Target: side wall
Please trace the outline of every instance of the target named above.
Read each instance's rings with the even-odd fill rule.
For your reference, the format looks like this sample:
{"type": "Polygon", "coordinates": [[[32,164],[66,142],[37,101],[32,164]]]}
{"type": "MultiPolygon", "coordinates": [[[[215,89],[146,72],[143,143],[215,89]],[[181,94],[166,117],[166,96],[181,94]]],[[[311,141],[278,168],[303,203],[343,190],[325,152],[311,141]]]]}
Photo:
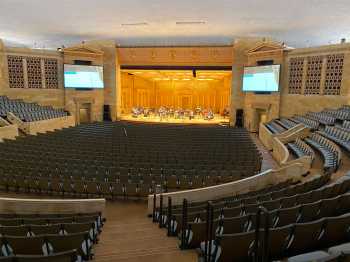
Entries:
{"type": "MultiPolygon", "coordinates": [[[[309,111],[320,111],[326,108],[338,108],[345,104],[350,104],[350,44],[337,44],[339,45],[334,45],[311,48],[297,49],[287,52],[283,66],[286,70],[283,70],[281,85],[282,85],[282,90],[280,110],[280,115],[283,117],[289,117],[295,114],[304,114],[309,111]],[[344,59],[342,79],[341,89],[340,95],[313,95],[293,94],[289,94],[290,60],[294,58],[302,58],[306,60],[309,57],[320,57],[335,54],[344,54],[344,59]]],[[[325,70],[322,70],[321,75],[321,79],[325,79],[325,70]]],[[[306,80],[304,76],[302,89],[304,89],[306,80]]],[[[325,83],[321,83],[321,93],[323,92],[322,87],[325,83]]]]}

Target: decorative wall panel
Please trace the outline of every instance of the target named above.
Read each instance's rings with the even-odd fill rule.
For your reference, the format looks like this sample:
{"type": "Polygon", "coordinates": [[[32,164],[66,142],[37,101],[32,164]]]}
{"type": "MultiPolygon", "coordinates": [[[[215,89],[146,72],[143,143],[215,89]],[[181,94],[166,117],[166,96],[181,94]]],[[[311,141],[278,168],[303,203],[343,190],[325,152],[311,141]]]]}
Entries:
{"type": "Polygon", "coordinates": [[[335,54],[333,55],[328,55],[327,58],[327,63],[325,80],[324,93],[326,95],[340,95],[341,91],[342,77],[343,73],[344,55],[345,54],[335,54]]]}
{"type": "Polygon", "coordinates": [[[28,84],[28,88],[42,88],[42,76],[41,63],[41,59],[36,57],[28,57],[26,58],[27,62],[27,66],[28,84]]]}
{"type": "Polygon", "coordinates": [[[297,57],[295,58],[291,58],[289,62],[289,94],[301,94],[302,86],[303,72],[304,58],[297,57]]]}
{"type": "Polygon", "coordinates": [[[57,59],[46,59],[45,57],[44,62],[45,76],[45,80],[46,88],[51,89],[57,89],[58,87],[58,64],[57,59]]]}
{"type": "Polygon", "coordinates": [[[23,88],[25,87],[24,84],[23,57],[21,56],[8,56],[7,59],[8,63],[9,83],[10,88],[23,88]]]}
{"type": "Polygon", "coordinates": [[[58,81],[58,60],[53,58],[29,57],[10,55],[7,56],[8,64],[8,72],[9,82],[10,88],[30,88],[41,89],[39,88],[57,89],[59,88],[58,81]],[[45,84],[43,85],[43,79],[45,84]]]}
{"type": "Polygon", "coordinates": [[[322,70],[323,56],[311,56],[306,59],[308,59],[307,66],[307,70],[305,88],[304,94],[309,95],[315,95],[320,94],[321,80],[322,70]]]}

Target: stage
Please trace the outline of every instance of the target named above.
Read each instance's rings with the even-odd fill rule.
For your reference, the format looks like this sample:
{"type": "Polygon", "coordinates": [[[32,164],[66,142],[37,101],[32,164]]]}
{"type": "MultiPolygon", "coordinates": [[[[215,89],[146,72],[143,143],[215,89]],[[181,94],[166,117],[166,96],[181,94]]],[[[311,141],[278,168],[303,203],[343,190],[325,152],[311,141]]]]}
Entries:
{"type": "Polygon", "coordinates": [[[229,118],[227,117],[225,118],[219,115],[214,115],[214,119],[208,120],[206,120],[202,118],[195,118],[190,120],[189,118],[183,118],[179,119],[173,118],[167,117],[169,118],[162,118],[162,119],[158,116],[152,116],[146,117],[142,116],[134,117],[130,114],[125,114],[120,117],[120,120],[132,121],[141,122],[146,122],[165,123],[169,123],[190,124],[228,124],[229,122],[229,118]]]}

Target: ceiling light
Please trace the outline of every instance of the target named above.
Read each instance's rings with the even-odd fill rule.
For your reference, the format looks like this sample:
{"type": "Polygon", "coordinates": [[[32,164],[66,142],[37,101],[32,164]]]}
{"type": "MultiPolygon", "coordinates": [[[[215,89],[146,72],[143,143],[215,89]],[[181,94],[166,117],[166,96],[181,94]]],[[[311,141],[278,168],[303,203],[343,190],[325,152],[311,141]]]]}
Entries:
{"type": "Polygon", "coordinates": [[[176,25],[191,25],[202,24],[206,24],[206,22],[204,21],[178,21],[177,20],[176,25]]]}
{"type": "Polygon", "coordinates": [[[140,22],[138,23],[122,23],[121,26],[145,26],[149,24],[145,22],[140,22]]]}

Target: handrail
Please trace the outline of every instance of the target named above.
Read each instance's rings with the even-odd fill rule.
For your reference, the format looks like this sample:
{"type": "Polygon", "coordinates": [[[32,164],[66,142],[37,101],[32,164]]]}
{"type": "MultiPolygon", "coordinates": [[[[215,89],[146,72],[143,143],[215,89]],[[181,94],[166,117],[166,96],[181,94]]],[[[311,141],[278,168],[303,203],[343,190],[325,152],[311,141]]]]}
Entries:
{"type": "Polygon", "coordinates": [[[182,220],[181,243],[180,247],[181,249],[185,249],[186,245],[185,243],[186,233],[187,217],[187,199],[183,199],[183,205],[182,220]]]}
{"type": "Polygon", "coordinates": [[[156,222],[156,217],[155,219],[156,213],[156,193],[154,193],[153,204],[152,220],[152,222],[156,222]]]}
{"type": "MultiPolygon", "coordinates": [[[[305,174],[303,166],[301,163],[294,163],[294,164],[273,170],[267,170],[254,176],[249,177],[236,181],[218,185],[202,188],[180,191],[165,193],[162,194],[164,198],[172,197],[172,205],[181,205],[184,198],[185,198],[190,202],[204,202],[211,199],[215,199],[244,193],[261,189],[269,185],[275,184],[292,179],[295,181],[299,180],[303,174],[305,174]]],[[[153,195],[148,195],[148,214],[152,214],[153,204],[153,195]]],[[[159,194],[157,194],[155,198],[159,198],[159,194]]]]}
{"type": "Polygon", "coordinates": [[[162,228],[163,226],[163,196],[161,193],[160,197],[160,201],[159,216],[159,228],[162,228]]]}
{"type": "Polygon", "coordinates": [[[259,258],[261,258],[261,262],[268,262],[268,253],[269,247],[268,243],[269,237],[269,226],[270,228],[269,221],[269,212],[265,207],[261,206],[259,206],[256,215],[256,223],[254,249],[254,262],[259,262],[259,258]],[[261,213],[265,213],[264,237],[263,244],[259,246],[260,238],[260,231],[261,217],[261,213]],[[260,247],[263,246],[262,254],[260,257],[260,247]]]}
{"type": "Polygon", "coordinates": [[[13,198],[6,198],[2,197],[0,200],[0,213],[9,213],[30,214],[34,213],[39,214],[56,214],[79,213],[83,213],[104,212],[106,200],[104,198],[90,199],[35,199],[13,198]]]}
{"type": "Polygon", "coordinates": [[[167,215],[167,235],[170,236],[171,234],[171,222],[172,218],[171,220],[172,214],[172,201],[171,197],[168,198],[167,215]]]}
{"type": "Polygon", "coordinates": [[[205,245],[204,262],[209,262],[208,259],[207,255],[208,251],[209,232],[209,227],[210,213],[211,209],[210,211],[210,203],[208,200],[206,210],[206,228],[205,243],[204,241],[205,245]]]}

